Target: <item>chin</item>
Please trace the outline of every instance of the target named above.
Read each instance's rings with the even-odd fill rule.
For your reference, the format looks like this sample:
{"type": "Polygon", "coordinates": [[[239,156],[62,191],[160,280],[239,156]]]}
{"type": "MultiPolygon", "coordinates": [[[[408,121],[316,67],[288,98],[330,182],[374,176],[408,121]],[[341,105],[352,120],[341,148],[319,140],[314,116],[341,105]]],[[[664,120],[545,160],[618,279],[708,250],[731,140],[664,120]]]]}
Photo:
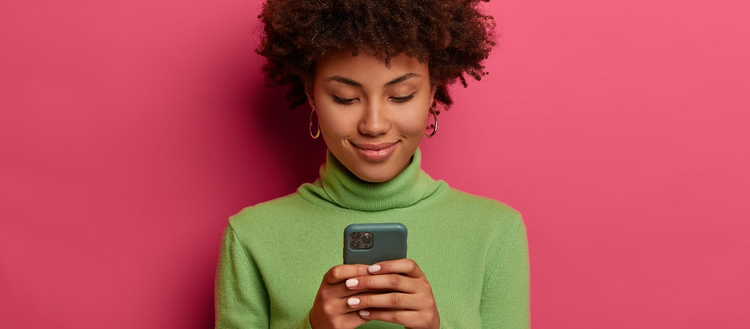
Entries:
{"type": "Polygon", "coordinates": [[[361,180],[371,183],[384,183],[396,177],[409,165],[410,161],[403,162],[402,164],[396,156],[386,161],[378,164],[366,163],[360,163],[359,170],[349,170],[361,180]]]}
{"type": "Polygon", "coordinates": [[[370,176],[361,175],[357,175],[358,178],[363,181],[370,183],[382,183],[388,181],[391,177],[370,176]]]}
{"type": "Polygon", "coordinates": [[[383,175],[382,170],[377,172],[364,172],[354,173],[360,180],[371,183],[382,183],[387,181],[395,177],[397,175],[383,175]]]}

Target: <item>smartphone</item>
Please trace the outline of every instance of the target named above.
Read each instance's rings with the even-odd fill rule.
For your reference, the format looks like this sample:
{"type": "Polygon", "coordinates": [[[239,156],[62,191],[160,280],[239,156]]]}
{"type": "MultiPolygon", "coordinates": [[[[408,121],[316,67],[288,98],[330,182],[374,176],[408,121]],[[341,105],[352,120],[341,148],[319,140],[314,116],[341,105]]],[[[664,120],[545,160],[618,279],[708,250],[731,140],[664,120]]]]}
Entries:
{"type": "Polygon", "coordinates": [[[378,262],[406,258],[407,244],[407,229],[402,223],[370,223],[368,224],[350,224],[344,230],[344,264],[360,264],[371,265],[378,262]]]}

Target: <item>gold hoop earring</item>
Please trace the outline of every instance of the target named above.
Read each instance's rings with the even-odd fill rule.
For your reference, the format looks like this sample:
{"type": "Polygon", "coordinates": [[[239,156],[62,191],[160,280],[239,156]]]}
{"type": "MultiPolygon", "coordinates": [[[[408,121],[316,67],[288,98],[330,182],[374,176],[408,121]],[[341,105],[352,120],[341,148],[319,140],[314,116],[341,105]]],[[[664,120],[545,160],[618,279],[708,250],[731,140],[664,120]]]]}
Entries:
{"type": "Polygon", "coordinates": [[[315,139],[319,138],[321,132],[320,131],[320,127],[318,122],[318,125],[317,130],[315,134],[314,135],[312,131],[313,123],[313,114],[317,113],[316,112],[316,109],[314,105],[312,105],[312,110],[310,115],[309,128],[309,133],[312,138],[315,139]]]}
{"type": "Polygon", "coordinates": [[[426,129],[428,129],[432,128],[432,132],[430,134],[424,133],[425,138],[431,138],[435,135],[438,130],[438,124],[437,113],[434,109],[432,105],[429,109],[429,113],[433,116],[434,119],[434,123],[427,126],[426,129]]]}

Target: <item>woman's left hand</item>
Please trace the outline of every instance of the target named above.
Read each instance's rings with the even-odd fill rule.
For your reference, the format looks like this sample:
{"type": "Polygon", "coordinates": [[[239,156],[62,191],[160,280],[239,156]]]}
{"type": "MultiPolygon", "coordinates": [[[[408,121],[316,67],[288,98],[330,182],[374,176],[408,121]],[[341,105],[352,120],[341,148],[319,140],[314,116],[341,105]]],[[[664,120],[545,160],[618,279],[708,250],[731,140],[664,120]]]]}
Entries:
{"type": "Polygon", "coordinates": [[[410,259],[399,259],[401,260],[386,261],[375,264],[367,268],[371,275],[353,278],[346,281],[346,286],[353,291],[361,291],[362,293],[349,297],[348,303],[351,308],[358,310],[361,317],[367,320],[379,320],[403,325],[407,328],[439,329],[439,315],[430,284],[416,262],[410,259]]]}

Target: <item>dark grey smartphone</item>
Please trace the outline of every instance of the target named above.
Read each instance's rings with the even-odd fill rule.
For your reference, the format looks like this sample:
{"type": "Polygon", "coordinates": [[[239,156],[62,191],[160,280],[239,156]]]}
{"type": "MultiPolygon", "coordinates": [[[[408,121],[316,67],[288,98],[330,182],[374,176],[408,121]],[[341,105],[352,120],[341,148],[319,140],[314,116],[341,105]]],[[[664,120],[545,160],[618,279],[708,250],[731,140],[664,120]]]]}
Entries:
{"type": "Polygon", "coordinates": [[[351,224],[346,227],[344,231],[344,264],[360,264],[371,265],[378,262],[406,258],[407,244],[407,229],[402,223],[371,223],[367,224],[351,224]]]}

